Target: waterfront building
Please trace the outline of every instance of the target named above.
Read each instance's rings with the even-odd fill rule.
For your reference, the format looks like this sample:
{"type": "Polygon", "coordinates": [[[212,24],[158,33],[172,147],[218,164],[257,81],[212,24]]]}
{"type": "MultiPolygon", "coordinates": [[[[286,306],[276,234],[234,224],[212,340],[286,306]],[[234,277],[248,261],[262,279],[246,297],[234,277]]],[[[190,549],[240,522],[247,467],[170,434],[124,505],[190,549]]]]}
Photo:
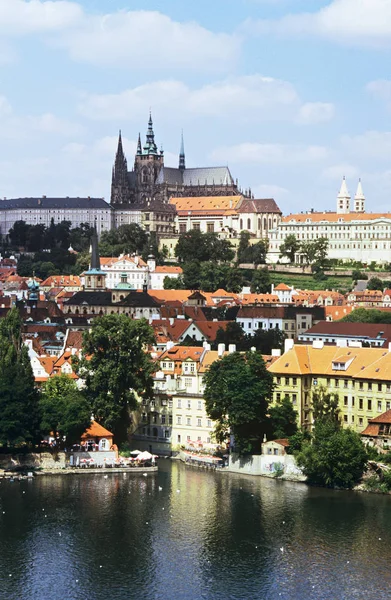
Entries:
{"type": "MultiPolygon", "coordinates": [[[[154,401],[143,400],[139,415],[135,418],[136,422],[135,430],[132,437],[134,442],[153,451],[157,451],[169,454],[172,450],[182,446],[195,445],[200,448],[214,448],[213,432],[215,423],[208,417],[205,410],[203,376],[208,367],[214,362],[226,354],[224,345],[220,346],[218,351],[212,351],[207,343],[203,347],[195,346],[175,346],[169,343],[168,348],[157,357],[157,369],[154,376],[154,401]]],[[[229,351],[235,351],[235,346],[231,345],[229,351]]]]}
{"type": "Polygon", "coordinates": [[[340,413],[343,426],[352,428],[361,433],[368,424],[369,420],[391,408],[391,353],[388,348],[364,348],[345,345],[341,347],[327,346],[320,342],[315,342],[311,345],[293,345],[293,341],[288,340],[287,351],[269,367],[274,379],[275,387],[273,398],[276,403],[288,395],[297,411],[299,425],[311,430],[313,424],[312,403],[312,392],[321,388],[338,396],[340,413]]]}
{"type": "MultiPolygon", "coordinates": [[[[360,261],[367,264],[373,261],[380,264],[387,264],[391,262],[391,213],[371,213],[365,212],[365,198],[360,181],[351,207],[351,198],[344,178],[337,198],[336,212],[320,212],[312,210],[284,216],[274,230],[270,232],[270,240],[268,258],[268,262],[275,263],[283,261],[288,262],[286,257],[280,259],[280,248],[287,236],[294,235],[301,242],[311,242],[323,237],[329,240],[328,258],[349,261],[360,261]]],[[[295,262],[304,262],[304,257],[298,251],[295,262]]]]}
{"type": "Polygon", "coordinates": [[[361,433],[364,443],[376,447],[381,450],[391,450],[391,410],[387,410],[387,411],[369,420],[366,428],[361,433]]]}
{"type": "Polygon", "coordinates": [[[113,227],[112,214],[112,207],[102,198],[69,198],[55,198],[43,196],[39,198],[28,198],[6,199],[0,201],[0,234],[5,237],[16,221],[23,221],[30,226],[40,224],[49,227],[52,221],[56,224],[66,221],[71,221],[71,228],[79,227],[83,222],[95,226],[99,237],[104,231],[108,231],[113,227]]]}

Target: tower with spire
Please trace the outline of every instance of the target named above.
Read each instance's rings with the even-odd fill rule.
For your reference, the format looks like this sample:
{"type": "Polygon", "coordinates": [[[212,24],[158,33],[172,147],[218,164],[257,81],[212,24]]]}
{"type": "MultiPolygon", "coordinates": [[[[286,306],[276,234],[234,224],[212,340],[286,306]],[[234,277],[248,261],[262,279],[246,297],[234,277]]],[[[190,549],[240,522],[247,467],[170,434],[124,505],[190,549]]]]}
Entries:
{"type": "Polygon", "coordinates": [[[85,273],[85,287],[84,285],[86,291],[102,291],[106,290],[105,281],[106,274],[101,268],[99,251],[98,242],[98,238],[96,228],[94,227],[91,239],[91,256],[90,267],[85,273]]]}
{"type": "Polygon", "coordinates": [[[348,214],[350,211],[350,203],[351,197],[348,190],[345,177],[344,175],[341,186],[340,191],[337,197],[337,214],[348,214]]]}
{"type": "Polygon", "coordinates": [[[181,142],[179,158],[179,169],[181,172],[185,170],[186,168],[185,159],[184,140],[183,132],[182,130],[181,138],[181,142]]]}
{"type": "Polygon", "coordinates": [[[146,136],[146,142],[142,148],[140,134],[139,136],[134,166],[135,194],[135,202],[144,206],[149,201],[155,199],[156,195],[156,181],[160,171],[164,164],[164,153],[162,149],[159,152],[155,139],[152,116],[150,112],[146,136]]]}
{"type": "Polygon", "coordinates": [[[128,172],[127,161],[123,150],[121,130],[119,132],[118,144],[115,161],[112,171],[111,198],[111,202],[115,204],[127,204],[130,200],[130,194],[128,176],[128,172]]]}
{"type": "Polygon", "coordinates": [[[363,213],[365,212],[365,197],[362,186],[361,179],[359,179],[358,185],[355,197],[354,198],[354,212],[358,212],[363,213]]]}

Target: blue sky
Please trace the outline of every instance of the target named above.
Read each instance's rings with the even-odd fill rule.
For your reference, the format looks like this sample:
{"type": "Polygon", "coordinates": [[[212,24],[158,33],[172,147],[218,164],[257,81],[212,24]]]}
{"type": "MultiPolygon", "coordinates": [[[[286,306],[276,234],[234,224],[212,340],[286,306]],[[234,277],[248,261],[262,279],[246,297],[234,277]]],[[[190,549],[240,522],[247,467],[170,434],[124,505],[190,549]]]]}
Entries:
{"type": "Polygon", "coordinates": [[[157,142],[164,144],[166,165],[176,167],[182,127],[184,129],[187,166],[228,165],[244,189],[250,186],[257,197],[274,197],[284,213],[310,209],[333,210],[343,174],[353,197],[360,176],[367,199],[367,211],[386,211],[390,210],[391,174],[391,0],[165,0],[107,0],[51,1],[0,0],[0,197],[36,195],[97,195],[109,198],[111,169],[115,152],[118,129],[122,129],[129,166],[132,162],[138,131],[144,138],[150,106],[153,114],[157,142]]]}

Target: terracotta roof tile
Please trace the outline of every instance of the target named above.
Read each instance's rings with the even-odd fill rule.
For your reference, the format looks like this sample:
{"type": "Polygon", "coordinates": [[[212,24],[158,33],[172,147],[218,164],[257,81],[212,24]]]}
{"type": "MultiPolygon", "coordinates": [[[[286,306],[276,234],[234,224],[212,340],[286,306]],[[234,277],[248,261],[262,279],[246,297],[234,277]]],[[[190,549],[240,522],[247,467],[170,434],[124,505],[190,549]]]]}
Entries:
{"type": "Polygon", "coordinates": [[[92,421],[91,425],[80,438],[85,439],[92,437],[113,437],[113,434],[98,423],[94,420],[95,421],[92,421]]]}

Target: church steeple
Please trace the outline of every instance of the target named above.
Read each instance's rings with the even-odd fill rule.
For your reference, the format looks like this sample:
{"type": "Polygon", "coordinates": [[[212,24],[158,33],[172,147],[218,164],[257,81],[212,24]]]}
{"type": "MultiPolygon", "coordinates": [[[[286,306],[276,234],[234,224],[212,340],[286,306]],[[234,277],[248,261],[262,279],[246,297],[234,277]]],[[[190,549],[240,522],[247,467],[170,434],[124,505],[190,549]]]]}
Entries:
{"type": "Polygon", "coordinates": [[[158,150],[155,141],[154,137],[153,124],[151,112],[150,113],[146,138],[146,143],[144,147],[144,153],[147,154],[158,154],[158,150]]]}
{"type": "Polygon", "coordinates": [[[340,191],[337,197],[337,214],[346,214],[350,212],[350,201],[351,197],[348,190],[345,177],[344,175],[340,190],[340,191]]]}
{"type": "Polygon", "coordinates": [[[142,155],[142,153],[141,138],[140,134],[139,132],[138,139],[137,150],[137,154],[138,156],[142,155]]]}
{"type": "Polygon", "coordinates": [[[119,134],[117,150],[114,165],[112,171],[112,181],[111,202],[115,204],[121,203],[127,203],[129,199],[128,176],[128,172],[127,161],[123,150],[121,130],[120,129],[119,134]]]}
{"type": "Polygon", "coordinates": [[[359,179],[359,181],[356,194],[354,200],[354,212],[365,212],[365,197],[362,186],[361,179],[359,179]]]}
{"type": "Polygon", "coordinates": [[[101,268],[99,250],[98,241],[98,237],[96,227],[94,227],[91,239],[91,257],[90,268],[85,273],[85,290],[105,290],[105,280],[106,274],[101,268]]]}
{"type": "Polygon", "coordinates": [[[179,169],[180,171],[184,171],[186,169],[185,160],[184,140],[183,132],[182,130],[181,140],[181,144],[179,158],[179,169]]]}

